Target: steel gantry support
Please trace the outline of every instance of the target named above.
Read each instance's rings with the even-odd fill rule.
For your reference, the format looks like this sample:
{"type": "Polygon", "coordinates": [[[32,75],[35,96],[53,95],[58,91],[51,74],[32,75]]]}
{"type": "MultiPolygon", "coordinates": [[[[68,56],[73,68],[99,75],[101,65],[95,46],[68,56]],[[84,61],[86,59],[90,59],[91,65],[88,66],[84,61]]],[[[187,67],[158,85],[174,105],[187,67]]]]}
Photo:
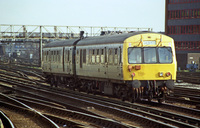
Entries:
{"type": "Polygon", "coordinates": [[[34,43],[39,43],[39,65],[41,65],[42,59],[42,49],[43,43],[47,43],[52,41],[55,40],[61,40],[75,38],[80,38],[80,31],[84,31],[85,34],[84,37],[93,36],[99,36],[103,33],[104,34],[123,33],[125,32],[126,33],[132,31],[152,31],[152,29],[150,28],[146,28],[126,27],[110,27],[90,26],[65,26],[45,25],[16,25],[4,24],[0,24],[0,44],[3,43],[16,43],[14,42],[23,43],[27,43],[25,42],[34,43]]]}
{"type": "Polygon", "coordinates": [[[10,39],[14,40],[19,39],[40,39],[40,38],[42,34],[43,39],[64,39],[75,38],[79,38],[79,35],[80,31],[83,31],[89,35],[87,36],[99,36],[101,33],[101,31],[111,32],[112,33],[117,32],[121,32],[140,31],[152,31],[152,29],[150,28],[146,28],[126,27],[110,27],[90,26],[68,26],[42,25],[14,25],[4,24],[0,24],[0,39],[3,40],[10,39]],[[74,35],[74,37],[70,36],[73,35],[74,35]],[[42,29],[42,33],[40,32],[42,29]]]}

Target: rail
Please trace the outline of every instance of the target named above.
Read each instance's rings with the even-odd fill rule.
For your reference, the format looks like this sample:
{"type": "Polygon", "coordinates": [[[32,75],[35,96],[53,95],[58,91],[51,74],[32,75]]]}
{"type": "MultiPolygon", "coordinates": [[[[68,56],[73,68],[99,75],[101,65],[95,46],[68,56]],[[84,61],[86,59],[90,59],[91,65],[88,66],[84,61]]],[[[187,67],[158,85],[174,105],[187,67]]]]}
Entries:
{"type": "MultiPolygon", "coordinates": [[[[3,126],[2,127],[5,127],[5,128],[15,128],[14,124],[12,122],[2,111],[0,111],[0,118],[1,120],[0,121],[2,121],[3,126]]],[[[1,124],[1,123],[0,124],[1,124]]],[[[0,126],[1,126],[1,125],[0,126]]]]}

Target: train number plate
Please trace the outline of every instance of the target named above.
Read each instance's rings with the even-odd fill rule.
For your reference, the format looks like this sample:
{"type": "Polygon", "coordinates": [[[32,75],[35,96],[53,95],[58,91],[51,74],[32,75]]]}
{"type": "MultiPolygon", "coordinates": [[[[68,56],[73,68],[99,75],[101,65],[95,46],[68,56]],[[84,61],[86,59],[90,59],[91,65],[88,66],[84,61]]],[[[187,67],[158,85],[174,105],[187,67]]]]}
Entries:
{"type": "Polygon", "coordinates": [[[143,45],[156,45],[156,41],[143,41],[143,45]]]}

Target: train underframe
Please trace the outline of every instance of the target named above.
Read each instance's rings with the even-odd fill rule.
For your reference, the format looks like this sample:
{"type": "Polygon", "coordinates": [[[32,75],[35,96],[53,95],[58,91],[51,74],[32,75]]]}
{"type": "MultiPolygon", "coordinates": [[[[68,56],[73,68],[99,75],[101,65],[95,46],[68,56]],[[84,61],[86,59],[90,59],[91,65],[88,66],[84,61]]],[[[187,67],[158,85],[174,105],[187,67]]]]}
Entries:
{"type": "Polygon", "coordinates": [[[111,95],[119,98],[123,101],[127,100],[133,103],[134,102],[138,100],[144,99],[148,99],[149,102],[153,99],[157,99],[159,103],[161,103],[165,101],[165,97],[170,94],[169,93],[171,89],[168,88],[168,84],[173,85],[174,84],[172,80],[166,81],[144,80],[146,81],[115,81],[102,79],[87,79],[83,77],[78,77],[80,78],[74,77],[69,77],[57,75],[51,75],[46,75],[47,81],[52,85],[50,86],[69,88],[73,90],[84,91],[84,92],[96,94],[99,93],[106,95],[111,95]],[[138,82],[139,82],[140,85],[135,87],[133,83],[138,84],[138,82]]]}

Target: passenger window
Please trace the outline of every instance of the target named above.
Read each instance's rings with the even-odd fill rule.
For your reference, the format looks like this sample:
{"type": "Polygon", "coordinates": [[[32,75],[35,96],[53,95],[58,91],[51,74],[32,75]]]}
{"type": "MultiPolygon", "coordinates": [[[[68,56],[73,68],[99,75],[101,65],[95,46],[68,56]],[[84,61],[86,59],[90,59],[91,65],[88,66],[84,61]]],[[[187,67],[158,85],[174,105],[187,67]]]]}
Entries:
{"type": "Polygon", "coordinates": [[[118,64],[118,49],[116,47],[115,51],[114,60],[114,64],[118,64]]]}
{"type": "Polygon", "coordinates": [[[58,62],[62,61],[61,60],[61,56],[60,53],[62,52],[58,51],[58,62]]]}
{"type": "Polygon", "coordinates": [[[51,61],[53,61],[53,51],[51,51],[51,61]]]}
{"type": "Polygon", "coordinates": [[[83,59],[82,61],[83,57],[82,59],[83,55],[83,52],[82,51],[84,50],[80,49],[80,68],[82,68],[83,59]]]}
{"type": "Polygon", "coordinates": [[[95,61],[95,50],[93,48],[92,55],[92,62],[94,65],[95,61]]]}
{"type": "Polygon", "coordinates": [[[77,55],[79,55],[79,50],[77,48],[77,55]]]}
{"type": "Polygon", "coordinates": [[[57,61],[58,63],[60,59],[59,58],[59,51],[57,51],[57,61]]]}
{"type": "Polygon", "coordinates": [[[93,48],[93,53],[91,54],[95,55],[95,50],[93,48]]]}
{"type": "Polygon", "coordinates": [[[86,63],[86,49],[84,49],[83,52],[83,63],[86,63]]]}
{"type": "Polygon", "coordinates": [[[117,55],[117,53],[118,49],[116,47],[115,51],[115,55],[117,55]]]}
{"type": "Polygon", "coordinates": [[[54,54],[53,61],[55,61],[56,55],[56,51],[54,51],[54,54]]]}
{"type": "Polygon", "coordinates": [[[105,46],[105,63],[107,63],[107,50],[105,46]]]}
{"type": "Polygon", "coordinates": [[[68,59],[67,59],[69,63],[70,59],[70,50],[68,50],[68,59]]]}
{"type": "Polygon", "coordinates": [[[104,49],[101,49],[101,63],[102,63],[106,62],[104,60],[104,49]]]}
{"type": "Polygon", "coordinates": [[[56,57],[57,53],[58,52],[54,51],[54,59],[55,63],[57,59],[56,57]]]}
{"type": "Polygon", "coordinates": [[[91,63],[92,54],[92,50],[90,49],[89,48],[89,53],[88,58],[89,56],[88,61],[88,63],[91,63]]]}
{"type": "Polygon", "coordinates": [[[68,50],[65,50],[65,62],[67,62],[68,54],[68,50]]]}
{"type": "Polygon", "coordinates": [[[113,62],[113,54],[112,56],[113,49],[109,49],[109,59],[108,57],[109,61],[109,64],[112,64],[113,62]]]}
{"type": "Polygon", "coordinates": [[[100,60],[99,49],[97,49],[96,62],[96,63],[100,63],[100,60]]]}
{"type": "Polygon", "coordinates": [[[121,53],[122,55],[121,47],[119,47],[119,65],[122,61],[122,60],[121,53]]]}
{"type": "Polygon", "coordinates": [[[48,61],[48,50],[47,52],[46,61],[48,61]]]}

